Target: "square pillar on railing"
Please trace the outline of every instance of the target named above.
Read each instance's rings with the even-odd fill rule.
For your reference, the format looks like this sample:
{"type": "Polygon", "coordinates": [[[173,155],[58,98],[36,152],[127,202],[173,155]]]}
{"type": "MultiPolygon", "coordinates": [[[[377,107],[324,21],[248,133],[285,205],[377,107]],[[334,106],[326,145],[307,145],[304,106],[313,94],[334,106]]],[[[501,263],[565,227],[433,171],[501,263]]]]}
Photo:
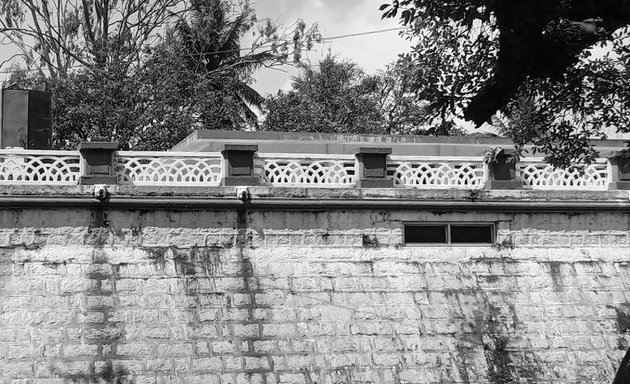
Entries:
{"type": "Polygon", "coordinates": [[[392,153],[392,148],[374,147],[360,147],[355,153],[358,163],[357,187],[362,188],[393,188],[393,180],[387,178],[387,156],[392,153]]]}
{"type": "Polygon", "coordinates": [[[515,161],[516,151],[513,149],[501,149],[488,164],[488,169],[489,173],[487,182],[485,187],[489,189],[523,189],[523,184],[521,180],[516,179],[516,159],[515,161]]]}
{"type": "Polygon", "coordinates": [[[254,173],[254,156],[258,149],[258,145],[240,145],[226,144],[221,151],[223,157],[222,176],[221,186],[254,186],[260,184],[260,180],[254,173]]]}
{"type": "Polygon", "coordinates": [[[82,176],[80,177],[79,184],[84,185],[107,184],[117,184],[117,180],[114,167],[114,154],[119,146],[117,142],[81,142],[77,148],[81,154],[82,170],[82,176]]]}
{"type": "Polygon", "coordinates": [[[616,156],[609,159],[610,165],[610,181],[608,189],[611,190],[630,190],[630,158],[624,157],[616,156]]]}

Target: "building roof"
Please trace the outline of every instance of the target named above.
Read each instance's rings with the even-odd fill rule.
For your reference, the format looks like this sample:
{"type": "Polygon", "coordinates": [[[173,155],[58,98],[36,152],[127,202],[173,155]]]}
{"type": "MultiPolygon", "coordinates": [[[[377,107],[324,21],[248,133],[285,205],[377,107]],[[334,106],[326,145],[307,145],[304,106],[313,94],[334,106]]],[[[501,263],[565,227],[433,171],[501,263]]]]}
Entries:
{"type": "MultiPolygon", "coordinates": [[[[510,148],[515,144],[509,139],[497,137],[461,136],[442,137],[411,135],[338,134],[303,132],[293,132],[197,130],[171,149],[175,151],[190,152],[218,152],[224,144],[257,145],[260,153],[281,153],[354,154],[359,147],[381,147],[392,148],[392,154],[400,156],[480,156],[488,149],[498,147],[510,148]]],[[[607,157],[627,147],[627,140],[600,140],[592,142],[600,153],[600,157],[607,157]]]]}

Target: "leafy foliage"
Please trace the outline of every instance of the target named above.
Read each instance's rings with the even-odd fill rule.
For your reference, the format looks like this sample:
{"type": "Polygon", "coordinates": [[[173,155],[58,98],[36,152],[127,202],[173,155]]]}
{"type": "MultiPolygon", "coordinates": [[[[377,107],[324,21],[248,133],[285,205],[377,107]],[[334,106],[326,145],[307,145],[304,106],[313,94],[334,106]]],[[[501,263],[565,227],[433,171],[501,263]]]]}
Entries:
{"type": "Polygon", "coordinates": [[[379,133],[379,123],[380,117],[374,101],[369,98],[368,91],[369,84],[363,72],[354,63],[346,62],[337,62],[331,56],[319,62],[319,69],[306,68],[301,76],[294,79],[292,92],[279,92],[277,96],[268,99],[267,104],[269,111],[263,126],[263,130],[290,131],[308,131],[332,133],[336,132],[357,133],[361,132],[379,133]]]}
{"type": "Polygon", "coordinates": [[[544,152],[553,163],[566,168],[573,161],[588,163],[596,158],[597,154],[589,144],[589,139],[606,138],[607,134],[614,132],[630,132],[630,50],[625,42],[630,35],[625,28],[615,32],[607,53],[601,56],[592,57],[589,51],[584,52],[579,62],[567,70],[561,79],[529,79],[521,88],[516,98],[505,107],[508,123],[504,131],[505,135],[513,139],[519,149],[529,143],[535,144],[534,152],[544,152]]]}
{"type": "Polygon", "coordinates": [[[426,120],[425,106],[417,102],[415,96],[409,90],[411,79],[410,67],[406,63],[402,62],[390,66],[376,75],[367,75],[354,63],[347,61],[339,61],[330,55],[320,62],[317,68],[308,67],[304,68],[303,74],[293,80],[292,91],[280,91],[277,95],[269,97],[266,102],[268,111],[262,130],[303,132],[304,131],[334,133],[403,134],[451,134],[451,126],[424,129],[426,120]]]}
{"type": "Polygon", "coordinates": [[[0,32],[4,39],[19,49],[18,55],[23,58],[28,69],[36,69],[50,77],[65,76],[75,66],[87,67],[102,66],[108,63],[131,66],[137,64],[141,61],[144,48],[151,45],[160,31],[176,18],[181,9],[185,9],[183,0],[65,0],[54,2],[42,0],[3,0],[0,10],[0,32]]]}
{"type": "Polygon", "coordinates": [[[60,20],[77,19],[76,33],[66,36],[67,44],[57,44],[55,35],[64,31],[65,23],[49,24],[46,17],[38,16],[34,33],[26,17],[28,9],[46,13],[49,2],[22,1],[14,3],[15,12],[5,7],[1,11],[16,14],[5,22],[18,27],[0,30],[6,38],[24,42],[25,70],[16,70],[9,82],[26,87],[46,87],[53,92],[53,143],[56,148],[74,147],[79,141],[90,140],[119,141],[124,149],[166,150],[197,129],[241,129],[256,126],[263,98],[250,87],[253,70],[261,66],[272,66],[298,60],[302,50],[311,48],[318,39],[317,28],[308,29],[302,21],[285,30],[270,22],[257,23],[254,11],[247,0],[188,0],[130,1],[127,8],[120,8],[127,0],[84,0],[73,6],[60,2],[60,20]],[[252,46],[246,50],[239,43],[246,32],[254,35],[252,46]],[[45,47],[55,47],[55,53],[45,47]]]}
{"type": "Polygon", "coordinates": [[[628,122],[628,66],[627,46],[630,35],[627,28],[618,29],[630,22],[630,1],[550,0],[544,1],[470,0],[459,1],[396,0],[382,6],[383,17],[400,17],[401,22],[409,27],[406,37],[418,43],[406,59],[415,65],[415,95],[429,104],[428,112],[430,119],[442,121],[465,118],[481,124],[499,110],[505,135],[514,139],[520,150],[526,144],[535,144],[535,150],[544,152],[555,165],[567,166],[571,161],[591,161],[597,154],[588,146],[588,139],[604,137],[611,129],[625,130],[628,122]],[[608,50],[606,55],[592,55],[593,46],[599,51],[608,50]]]}

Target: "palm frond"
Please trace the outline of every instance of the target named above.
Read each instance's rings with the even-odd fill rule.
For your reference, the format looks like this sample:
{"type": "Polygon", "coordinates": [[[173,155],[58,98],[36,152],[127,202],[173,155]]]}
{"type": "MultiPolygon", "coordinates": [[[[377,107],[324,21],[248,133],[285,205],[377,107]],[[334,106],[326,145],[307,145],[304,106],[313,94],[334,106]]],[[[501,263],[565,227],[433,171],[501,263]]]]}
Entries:
{"type": "Polygon", "coordinates": [[[268,64],[280,59],[280,56],[271,52],[262,52],[260,53],[250,54],[246,56],[239,57],[235,59],[228,62],[224,62],[225,66],[241,72],[250,72],[260,68],[268,64]]]}
{"type": "Polygon", "coordinates": [[[265,98],[258,93],[258,92],[248,85],[242,82],[234,84],[234,90],[239,97],[248,104],[257,108],[257,109],[261,109],[265,98]]]}

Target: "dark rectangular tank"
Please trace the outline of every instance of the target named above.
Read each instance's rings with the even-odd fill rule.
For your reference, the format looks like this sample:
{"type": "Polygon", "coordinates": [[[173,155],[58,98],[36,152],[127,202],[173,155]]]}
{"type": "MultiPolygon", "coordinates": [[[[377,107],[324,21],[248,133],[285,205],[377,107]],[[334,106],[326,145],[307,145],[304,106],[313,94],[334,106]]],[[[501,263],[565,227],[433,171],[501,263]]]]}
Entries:
{"type": "Polygon", "coordinates": [[[2,90],[2,121],[0,143],[0,148],[15,147],[21,147],[31,149],[50,149],[52,136],[51,121],[51,93],[43,91],[6,88],[2,90]]]}

